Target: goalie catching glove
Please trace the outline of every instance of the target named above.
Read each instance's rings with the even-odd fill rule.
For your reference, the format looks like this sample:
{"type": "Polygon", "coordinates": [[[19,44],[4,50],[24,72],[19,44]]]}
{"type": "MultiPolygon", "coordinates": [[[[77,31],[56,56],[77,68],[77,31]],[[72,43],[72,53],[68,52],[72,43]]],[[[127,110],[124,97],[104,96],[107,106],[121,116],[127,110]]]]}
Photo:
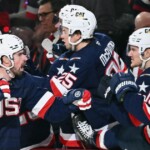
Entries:
{"type": "Polygon", "coordinates": [[[110,86],[113,93],[116,94],[117,99],[119,102],[123,102],[124,98],[124,96],[127,92],[132,91],[138,91],[137,85],[136,84],[134,80],[134,77],[131,72],[126,73],[120,72],[118,73],[116,73],[112,78],[110,82],[110,86]]]}
{"type": "Polygon", "coordinates": [[[76,106],[81,110],[83,110],[90,109],[91,107],[91,93],[87,90],[79,88],[80,89],[74,89],[70,90],[67,94],[64,94],[63,98],[63,102],[66,104],[71,104],[71,103],[76,106]]]}

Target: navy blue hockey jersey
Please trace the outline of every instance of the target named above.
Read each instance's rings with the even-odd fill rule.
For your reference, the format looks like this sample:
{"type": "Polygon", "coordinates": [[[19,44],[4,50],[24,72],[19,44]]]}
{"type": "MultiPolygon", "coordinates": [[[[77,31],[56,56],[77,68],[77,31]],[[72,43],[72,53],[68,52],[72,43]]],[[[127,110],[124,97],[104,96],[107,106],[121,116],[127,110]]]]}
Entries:
{"type": "Polygon", "coordinates": [[[118,55],[114,50],[115,45],[114,44],[109,37],[103,34],[97,33],[96,35],[95,33],[95,38],[87,46],[76,52],[72,51],[68,51],[59,57],[50,68],[49,73],[50,77],[54,76],[58,79],[59,79],[63,86],[64,85],[67,89],[76,88],[85,88],[91,91],[93,95],[95,94],[100,80],[102,76],[107,75],[113,74],[119,70],[125,71],[126,67],[122,60],[120,59],[118,55]]]}
{"type": "MultiPolygon", "coordinates": [[[[53,64],[49,70],[49,74],[51,78],[54,77],[59,80],[61,84],[69,90],[69,89],[80,88],[84,88],[89,90],[94,98],[93,103],[93,105],[91,109],[84,112],[84,113],[87,117],[88,120],[95,129],[99,128],[108,123],[109,117],[108,113],[109,109],[107,104],[97,98],[97,89],[101,78],[105,75],[111,75],[120,70],[124,71],[126,70],[126,66],[123,61],[119,58],[118,54],[114,51],[115,46],[112,40],[106,35],[98,33],[96,33],[95,36],[89,44],[83,48],[78,51],[68,51],[60,56],[53,64]],[[103,118],[100,122],[98,118],[103,118]]],[[[74,143],[75,147],[80,145],[78,144],[75,145],[75,141],[76,135],[73,134],[74,132],[71,125],[67,127],[67,123],[72,121],[71,120],[69,116],[67,121],[66,119],[62,124],[61,129],[62,129],[61,138],[62,143],[67,146],[72,146],[74,143]],[[69,139],[70,143],[66,140],[69,139]]],[[[53,89],[53,93],[55,93],[54,91],[53,89]]]]}
{"type": "MultiPolygon", "coordinates": [[[[20,126],[19,117],[20,105],[20,101],[18,98],[18,100],[13,98],[3,99],[4,97],[2,93],[2,91],[0,91],[0,149],[3,150],[11,150],[9,149],[19,150],[20,148],[20,126]]],[[[3,84],[2,86],[1,84],[1,88],[4,88],[3,84]]],[[[9,97],[6,93],[5,97],[9,97]]],[[[5,87],[6,89],[6,86],[5,87]]]]}
{"type": "Polygon", "coordinates": [[[133,123],[135,123],[135,125],[140,125],[142,124],[147,125],[144,129],[144,133],[147,140],[150,144],[150,126],[149,128],[150,122],[150,68],[149,68],[145,70],[144,71],[139,77],[136,82],[138,86],[139,90],[139,92],[138,94],[131,92],[127,94],[126,94],[124,102],[124,106],[127,111],[133,115],[131,119],[132,119],[133,123]],[[135,122],[134,118],[135,116],[136,120],[135,122]]]}
{"type": "Polygon", "coordinates": [[[27,73],[24,73],[19,79],[19,77],[12,80],[10,83],[11,96],[13,97],[20,98],[22,99],[21,106],[21,108],[25,108],[25,109],[33,112],[33,113],[41,118],[48,120],[50,122],[54,123],[59,122],[65,119],[67,115],[71,112],[68,106],[64,104],[60,97],[56,97],[49,91],[50,89],[43,87],[45,88],[43,88],[37,84],[35,83],[34,78],[33,76],[27,73]]]}
{"type": "MultiPolygon", "coordinates": [[[[149,94],[150,90],[150,68],[149,68],[145,70],[139,77],[136,81],[137,84],[139,89],[139,94],[137,95],[136,93],[132,93],[126,94],[124,102],[124,107],[125,105],[126,110],[132,114],[143,123],[145,124],[149,124],[150,123],[148,118],[149,118],[147,113],[146,112],[144,107],[145,101],[143,101],[144,97],[145,97],[149,94]]],[[[146,108],[149,109],[149,107],[146,108]]],[[[149,112],[148,110],[147,112],[149,112]]]]}
{"type": "MultiPolygon", "coordinates": [[[[27,111],[27,108],[22,105],[21,109],[20,110],[20,114],[19,119],[20,117],[21,133],[21,150],[26,150],[40,147],[49,148],[54,144],[55,140],[54,134],[52,130],[51,131],[51,126],[49,122],[40,118],[32,113],[33,112],[27,111]]],[[[39,85],[36,86],[39,86],[43,88],[46,87],[47,89],[50,85],[49,84],[49,80],[45,80],[44,78],[41,77],[34,77],[38,79],[34,82],[39,85]],[[44,79],[44,83],[43,80],[43,78],[44,79]]],[[[32,99],[31,100],[32,102],[32,99]]]]}
{"type": "MultiPolygon", "coordinates": [[[[9,150],[11,149],[16,150],[20,150],[20,127],[19,116],[17,115],[18,116],[13,115],[7,116],[9,115],[3,114],[6,116],[1,116],[0,119],[0,149],[3,150],[9,150]]],[[[11,112],[10,108],[3,107],[5,105],[1,105],[2,103],[1,104],[2,100],[0,103],[0,115],[4,115],[1,113],[9,112],[7,111],[11,112]]],[[[14,107],[15,105],[18,110],[18,105],[13,104],[14,107]]],[[[12,103],[10,103],[10,107],[12,106],[12,103]]],[[[13,110],[14,112],[14,109],[13,110]]]]}

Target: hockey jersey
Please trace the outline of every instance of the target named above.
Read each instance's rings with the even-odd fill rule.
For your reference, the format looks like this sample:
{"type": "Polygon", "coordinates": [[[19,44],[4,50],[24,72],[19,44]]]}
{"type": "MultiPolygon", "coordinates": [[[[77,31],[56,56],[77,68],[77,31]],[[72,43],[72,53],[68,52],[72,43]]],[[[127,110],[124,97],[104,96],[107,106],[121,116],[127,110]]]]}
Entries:
{"type": "Polygon", "coordinates": [[[20,127],[19,118],[18,114],[15,114],[14,112],[15,110],[19,111],[18,106],[18,104],[17,104],[12,101],[9,104],[9,102],[0,101],[0,132],[0,149],[3,150],[8,150],[12,149],[16,150],[20,150],[20,127]],[[6,104],[8,102],[8,105],[2,105],[5,103],[6,104]],[[12,109],[13,108],[15,109],[12,109]]]}
{"type": "MultiPolygon", "coordinates": [[[[49,89],[45,87],[43,88],[34,82],[36,81],[33,76],[25,72],[22,76],[11,80],[10,83],[11,97],[15,97],[14,99],[16,102],[18,98],[20,102],[21,100],[21,109],[24,113],[25,109],[27,111],[31,111],[37,116],[50,122],[51,123],[55,123],[60,122],[67,118],[70,115],[71,111],[67,105],[64,105],[62,100],[58,96],[58,98],[54,96],[51,92],[47,91],[51,89],[49,89]]],[[[17,141],[18,140],[19,146],[18,145],[14,143],[10,144],[7,144],[7,147],[12,146],[13,147],[14,145],[19,147],[20,145],[20,141],[16,138],[19,133],[19,139],[20,137],[20,125],[18,117],[17,116],[18,121],[17,128],[14,127],[13,134],[15,131],[16,128],[16,133],[13,139],[16,139],[16,143],[17,141]]],[[[44,137],[45,137],[50,133],[44,134],[42,134],[42,130],[37,132],[39,133],[40,131],[41,135],[39,138],[32,139],[33,144],[38,139],[39,140],[44,137]]],[[[21,119],[23,125],[23,123],[25,124],[27,120],[24,118],[24,114],[23,113],[22,120],[21,119]]],[[[45,133],[44,131],[45,130],[50,127],[46,125],[46,123],[42,122],[44,123],[40,125],[45,125],[46,128],[44,129],[43,128],[43,133],[45,133]]],[[[33,129],[33,131],[32,133],[27,133],[26,137],[30,136],[28,135],[31,134],[32,134],[36,132],[37,131],[33,129]]],[[[45,83],[46,81],[48,85],[49,83],[49,82],[46,78],[45,83]]],[[[28,114],[28,118],[30,116],[31,118],[31,114],[28,114]]],[[[4,127],[3,125],[4,131],[5,131],[6,126],[4,127]]],[[[25,141],[24,146],[27,146],[26,143],[25,141]]],[[[2,143],[1,147],[1,149],[3,145],[2,143]]],[[[18,148],[13,148],[15,149],[17,149],[18,148]]],[[[13,124],[13,122],[10,123],[13,124]]],[[[4,140],[2,139],[1,139],[2,141],[4,140]]],[[[11,105],[12,107],[12,102],[11,105]]],[[[36,119],[38,118],[33,118],[36,119]]],[[[6,135],[7,131],[5,134],[6,135]]]]}
{"type": "Polygon", "coordinates": [[[23,77],[14,78],[16,79],[11,80],[10,84],[11,94],[12,97],[20,98],[22,99],[21,106],[22,107],[27,109],[28,110],[33,112],[33,113],[41,118],[45,119],[50,122],[55,123],[59,122],[65,119],[68,114],[70,114],[71,111],[68,106],[64,104],[61,97],[56,97],[49,91],[50,89],[43,87],[45,88],[43,88],[37,84],[35,84],[34,78],[35,77],[25,72],[24,73],[22,76],[23,77]],[[58,113],[57,114],[55,110],[57,110],[58,113]],[[60,109],[57,108],[62,108],[60,109]],[[51,107],[52,106],[54,107],[51,107]]]}
{"type": "Polygon", "coordinates": [[[142,122],[145,124],[148,124],[149,122],[148,115],[144,109],[145,100],[144,102],[143,100],[145,96],[146,98],[146,94],[147,96],[150,90],[150,79],[149,81],[150,73],[150,68],[149,68],[145,70],[139,77],[136,81],[137,84],[139,89],[139,94],[134,93],[130,92],[130,93],[125,95],[124,104],[124,108],[125,106],[126,110],[132,114],[142,122]]]}
{"type": "Polygon", "coordinates": [[[72,51],[68,51],[60,56],[54,63],[51,67],[49,71],[49,75],[51,79],[54,76],[68,89],[80,87],[81,88],[85,88],[91,91],[93,95],[95,94],[100,80],[103,75],[110,75],[116,72],[119,70],[125,71],[127,69],[126,66],[115,51],[114,50],[115,45],[114,44],[109,37],[103,34],[97,33],[96,35],[95,33],[95,38],[87,46],[76,52],[72,51]]]}
{"type": "Polygon", "coordinates": [[[134,93],[131,92],[131,93],[126,94],[124,102],[124,106],[126,110],[138,119],[140,123],[144,123],[142,124],[147,125],[144,129],[145,136],[148,142],[150,143],[150,127],[149,129],[150,121],[150,68],[147,68],[139,77],[136,82],[138,86],[139,90],[139,92],[138,94],[134,93]]]}
{"type": "MultiPolygon", "coordinates": [[[[89,110],[84,112],[87,117],[87,118],[94,128],[99,128],[108,123],[109,117],[107,118],[107,114],[108,108],[107,104],[105,104],[97,98],[97,90],[101,77],[105,75],[110,75],[120,70],[124,71],[126,70],[126,66],[115,51],[114,50],[115,46],[112,40],[106,35],[98,33],[97,32],[94,36],[94,37],[90,43],[86,46],[78,51],[68,51],[60,56],[53,64],[49,70],[49,74],[51,78],[54,77],[60,81],[60,83],[68,89],[79,88],[83,88],[87,89],[91,92],[93,97],[95,97],[95,99],[93,103],[92,109],[89,110]],[[99,121],[100,116],[102,116],[103,120],[99,121]]],[[[67,127],[66,129],[67,125],[70,119],[70,124],[71,126],[71,117],[68,117],[68,120],[66,120],[62,123],[61,128],[61,134],[60,138],[63,144],[67,146],[76,147],[80,147],[79,140],[74,133],[72,126],[67,127]]]]}
{"type": "Polygon", "coordinates": [[[13,98],[9,98],[11,96],[7,93],[8,91],[7,86],[3,85],[3,83],[0,83],[1,85],[1,89],[6,92],[4,95],[0,89],[0,149],[3,150],[11,150],[9,149],[19,150],[20,148],[20,130],[19,115],[20,105],[20,101],[19,99],[17,100],[13,98]],[[9,99],[5,99],[4,101],[4,96],[8,98],[9,99]]]}

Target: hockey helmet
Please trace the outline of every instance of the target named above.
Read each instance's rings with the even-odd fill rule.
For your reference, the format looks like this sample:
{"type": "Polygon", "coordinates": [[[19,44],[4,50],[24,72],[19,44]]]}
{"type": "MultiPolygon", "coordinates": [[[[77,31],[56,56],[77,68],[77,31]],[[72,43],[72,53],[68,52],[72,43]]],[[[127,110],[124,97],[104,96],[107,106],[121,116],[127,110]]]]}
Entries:
{"type": "MultiPolygon", "coordinates": [[[[14,64],[13,59],[13,54],[23,49],[24,49],[24,44],[22,40],[18,37],[14,35],[10,34],[4,34],[0,35],[0,58],[2,57],[3,56],[7,56],[10,60],[12,63],[11,69],[12,68],[14,64]]],[[[1,61],[3,60],[0,59],[0,67],[1,66],[5,68],[5,66],[3,66],[1,61]]]]}
{"type": "Polygon", "coordinates": [[[70,15],[70,13],[74,12],[72,11],[77,11],[78,9],[78,11],[86,9],[82,6],[78,5],[67,5],[65,6],[60,10],[59,14],[59,18],[62,19],[69,15],[70,15]]]}
{"type": "Polygon", "coordinates": [[[62,26],[68,28],[69,30],[69,35],[73,35],[75,32],[76,31],[80,31],[81,33],[81,37],[82,41],[84,39],[89,39],[93,37],[93,33],[96,27],[97,23],[95,15],[90,11],[89,11],[85,9],[81,9],[83,10],[78,11],[80,10],[74,11],[69,15],[62,19],[62,26]]]}
{"type": "Polygon", "coordinates": [[[135,31],[131,34],[129,38],[128,45],[137,46],[139,49],[139,54],[142,55],[147,48],[150,48],[150,28],[148,27],[146,28],[141,28],[135,31]]]}

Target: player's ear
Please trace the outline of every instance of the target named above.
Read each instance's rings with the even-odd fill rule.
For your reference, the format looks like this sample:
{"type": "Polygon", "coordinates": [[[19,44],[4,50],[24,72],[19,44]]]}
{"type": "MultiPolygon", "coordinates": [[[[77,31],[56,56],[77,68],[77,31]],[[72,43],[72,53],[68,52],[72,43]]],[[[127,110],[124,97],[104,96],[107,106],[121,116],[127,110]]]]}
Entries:
{"type": "Polygon", "coordinates": [[[3,65],[8,67],[9,65],[10,67],[11,63],[8,57],[6,56],[2,56],[1,60],[3,65]]]}
{"type": "Polygon", "coordinates": [[[150,48],[149,48],[143,53],[145,53],[145,57],[148,58],[150,57],[150,48]]]}
{"type": "Polygon", "coordinates": [[[81,37],[81,32],[79,31],[75,31],[73,35],[71,36],[74,36],[74,39],[79,40],[81,37]]]}

